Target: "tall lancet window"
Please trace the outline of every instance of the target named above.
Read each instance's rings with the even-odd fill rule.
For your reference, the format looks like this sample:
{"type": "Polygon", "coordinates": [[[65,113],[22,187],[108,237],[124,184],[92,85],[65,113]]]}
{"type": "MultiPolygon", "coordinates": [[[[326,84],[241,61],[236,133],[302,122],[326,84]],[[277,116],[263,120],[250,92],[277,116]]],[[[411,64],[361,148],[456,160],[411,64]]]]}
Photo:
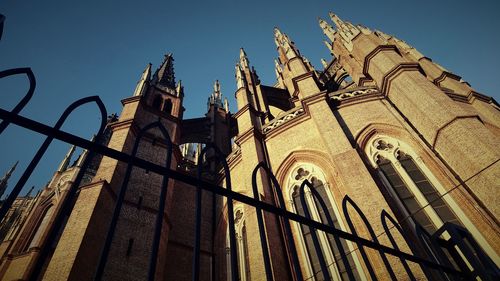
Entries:
{"type": "MultiPolygon", "coordinates": [[[[236,209],[234,221],[236,233],[236,250],[238,262],[238,266],[239,280],[244,281],[251,280],[250,268],[249,257],[248,252],[249,254],[247,231],[245,217],[242,209],[236,209]]],[[[228,280],[232,279],[231,278],[231,269],[229,241],[229,229],[227,232],[227,239],[226,243],[227,247],[227,252],[228,280]]]]}
{"type": "Polygon", "coordinates": [[[372,163],[379,168],[379,172],[383,182],[388,188],[389,194],[396,198],[402,208],[405,215],[412,215],[413,219],[432,234],[437,228],[441,227],[444,222],[451,222],[457,224],[461,224],[457,217],[436,187],[439,183],[424,164],[422,160],[412,152],[410,148],[403,143],[391,138],[383,136],[373,139],[368,149],[367,153],[371,154],[372,163]]]}
{"type": "MultiPolygon", "coordinates": [[[[322,172],[318,167],[308,164],[303,164],[295,168],[289,178],[289,185],[290,202],[293,206],[294,212],[303,216],[305,215],[303,206],[301,203],[299,188],[302,183],[306,179],[310,181],[325,203],[328,213],[331,217],[336,228],[345,230],[343,222],[339,221],[340,215],[324,177],[322,172]]],[[[309,227],[301,224],[296,223],[293,228],[300,234],[295,236],[299,245],[298,249],[299,255],[305,258],[300,262],[304,263],[306,271],[306,279],[311,280],[323,280],[318,254],[314,247],[313,241],[309,227]]],[[[332,235],[327,235],[323,232],[316,232],[321,246],[322,252],[328,267],[330,276],[335,280],[349,280],[345,267],[341,261],[340,251],[337,246],[332,235]]],[[[320,203],[314,199],[307,185],[305,188],[305,197],[312,219],[322,223],[328,223],[325,211],[320,207],[320,203]]],[[[357,269],[361,268],[358,260],[353,251],[352,245],[343,239],[340,240],[344,251],[347,255],[348,261],[356,279],[357,280],[361,279],[360,274],[357,269]]]]}

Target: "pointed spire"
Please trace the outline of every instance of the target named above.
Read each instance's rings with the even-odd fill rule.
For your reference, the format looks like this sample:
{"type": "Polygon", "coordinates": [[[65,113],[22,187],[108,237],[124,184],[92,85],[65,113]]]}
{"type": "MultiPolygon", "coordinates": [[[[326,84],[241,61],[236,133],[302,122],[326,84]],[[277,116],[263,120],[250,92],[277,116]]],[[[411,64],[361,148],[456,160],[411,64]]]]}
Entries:
{"type": "Polygon", "coordinates": [[[235,69],[235,76],[237,85],[237,89],[239,89],[243,87],[245,87],[244,76],[242,72],[242,70],[239,64],[236,64],[235,69]]]}
{"type": "Polygon", "coordinates": [[[335,40],[335,35],[336,33],[332,26],[330,26],[327,22],[320,18],[319,19],[319,24],[322,29],[323,29],[323,33],[329,38],[331,42],[334,42],[335,40]]]}
{"type": "Polygon", "coordinates": [[[140,79],[138,82],[135,90],[133,96],[142,96],[145,92],[147,84],[146,83],[150,81],[151,73],[151,63],[149,63],[146,67],[142,74],[140,79]]]}
{"type": "Polygon", "coordinates": [[[278,47],[282,44],[283,39],[283,35],[279,29],[278,27],[274,27],[274,34],[275,42],[278,47]]]}
{"type": "Polygon", "coordinates": [[[175,79],[173,65],[173,61],[174,61],[173,57],[171,53],[165,55],[164,60],[161,65],[159,69],[158,68],[153,76],[153,82],[170,88],[173,89],[175,88],[175,79]]]}
{"type": "Polygon", "coordinates": [[[218,80],[216,80],[213,87],[215,87],[214,88],[213,92],[209,98],[209,106],[213,105],[217,105],[220,109],[221,108],[223,107],[222,100],[222,94],[220,88],[220,84],[218,80]]]}
{"type": "Polygon", "coordinates": [[[184,88],[182,84],[182,82],[180,79],[177,84],[176,90],[177,96],[181,97],[184,96],[184,88]]]}
{"type": "Polygon", "coordinates": [[[69,150],[65,156],[58,169],[58,172],[62,172],[66,170],[67,169],[71,159],[72,155],[74,152],[76,148],[76,146],[74,145],[72,145],[69,150]]]}
{"type": "Polygon", "coordinates": [[[229,108],[228,99],[226,98],[224,98],[224,108],[226,112],[229,112],[229,108]]]}
{"type": "Polygon", "coordinates": [[[326,46],[330,52],[332,55],[333,53],[333,48],[332,44],[328,42],[325,40],[323,41],[326,46]]]}
{"type": "Polygon", "coordinates": [[[2,197],[5,192],[7,188],[9,178],[11,177],[17,166],[19,162],[20,161],[16,161],[16,162],[3,177],[4,178],[0,179],[0,198],[2,197]]]}
{"type": "Polygon", "coordinates": [[[242,68],[248,68],[249,66],[249,61],[247,56],[243,48],[240,48],[240,61],[239,63],[242,68]]]}
{"type": "Polygon", "coordinates": [[[275,73],[278,79],[280,79],[282,74],[282,69],[278,61],[278,60],[275,59],[274,61],[275,65],[275,73]]]}
{"type": "Polygon", "coordinates": [[[356,27],[350,23],[351,22],[341,20],[337,15],[330,11],[329,15],[331,19],[335,24],[337,28],[337,32],[339,33],[343,40],[343,42],[346,47],[349,51],[352,51],[352,39],[358,35],[361,31],[356,27]]]}
{"type": "Polygon", "coordinates": [[[321,62],[324,68],[326,69],[328,66],[328,62],[323,58],[321,58],[321,62]]]}

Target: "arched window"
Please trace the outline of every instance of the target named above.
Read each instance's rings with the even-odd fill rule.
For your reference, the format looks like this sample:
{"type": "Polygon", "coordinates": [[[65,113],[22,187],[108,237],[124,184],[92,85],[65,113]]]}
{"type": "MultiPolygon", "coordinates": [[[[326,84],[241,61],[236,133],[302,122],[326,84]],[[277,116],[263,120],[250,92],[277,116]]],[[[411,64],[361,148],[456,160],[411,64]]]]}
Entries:
{"type": "Polygon", "coordinates": [[[163,107],[163,112],[165,112],[167,114],[171,115],[172,111],[172,107],[173,107],[172,103],[170,99],[166,99],[164,102],[163,107]]]}
{"type": "Polygon", "coordinates": [[[161,110],[162,98],[160,95],[156,95],[154,98],[152,103],[152,107],[156,109],[161,110]]]}
{"type": "Polygon", "coordinates": [[[445,222],[450,222],[461,225],[461,223],[450,207],[435,187],[436,182],[432,183],[430,179],[430,175],[425,173],[427,169],[420,158],[414,157],[410,148],[396,140],[388,137],[382,136],[374,139],[370,144],[369,152],[375,165],[379,168],[380,175],[383,181],[387,186],[390,194],[394,195],[402,205],[404,214],[408,215],[412,214],[413,219],[432,234],[445,222]]]}
{"type": "Polygon", "coordinates": [[[41,240],[43,236],[43,235],[47,228],[50,220],[51,220],[54,209],[53,205],[52,205],[47,208],[44,211],[42,218],[39,222],[37,226],[36,231],[31,240],[29,244],[28,249],[32,248],[33,247],[40,247],[41,240]]]}
{"type": "MultiPolygon", "coordinates": [[[[306,179],[310,181],[325,203],[327,210],[333,221],[334,225],[337,229],[344,229],[343,224],[339,220],[340,215],[337,209],[330,191],[322,173],[317,167],[307,164],[303,164],[295,168],[290,176],[289,183],[290,188],[289,192],[294,211],[298,214],[304,216],[304,210],[300,199],[299,188],[302,183],[306,179]]],[[[299,250],[305,258],[306,268],[307,273],[305,277],[310,280],[323,280],[318,255],[314,247],[309,227],[301,224],[295,223],[295,228],[300,234],[298,238],[299,250]]],[[[330,275],[336,280],[349,280],[345,267],[341,261],[340,251],[337,246],[332,235],[327,235],[323,232],[317,232],[318,238],[321,245],[323,255],[327,263],[330,275]]],[[[306,185],[305,190],[306,201],[312,218],[319,222],[327,224],[327,218],[317,199],[313,199],[311,192],[306,185]]],[[[347,259],[357,281],[361,278],[357,268],[361,268],[356,256],[352,250],[352,245],[343,239],[340,240],[344,251],[347,255],[347,259]]]]}
{"type": "MultiPolygon", "coordinates": [[[[250,268],[248,242],[247,232],[246,228],[246,224],[244,214],[242,209],[236,209],[234,221],[236,233],[236,250],[238,261],[238,269],[239,277],[241,281],[251,280],[250,268]]],[[[226,240],[227,248],[226,252],[227,254],[228,278],[229,281],[231,278],[230,266],[231,264],[230,260],[229,235],[229,229],[227,232],[227,242],[226,240]]]]}

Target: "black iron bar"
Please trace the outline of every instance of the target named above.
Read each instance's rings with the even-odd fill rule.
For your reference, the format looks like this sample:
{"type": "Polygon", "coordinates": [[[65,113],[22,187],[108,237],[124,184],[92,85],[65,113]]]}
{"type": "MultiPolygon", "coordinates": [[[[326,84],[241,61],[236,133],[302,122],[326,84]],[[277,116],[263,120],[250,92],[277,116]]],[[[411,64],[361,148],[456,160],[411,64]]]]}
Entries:
{"type": "MultiPolygon", "coordinates": [[[[16,199],[34,170],[50,145],[54,139],[54,135],[48,134],[47,137],[38,150],[14,187],[8,197],[4,201],[0,209],[0,222],[3,218],[12,205],[15,199],[16,199]]],[[[53,130],[59,130],[62,126],[66,120],[69,115],[77,108],[82,105],[89,103],[95,102],[98,106],[101,112],[101,115],[106,112],[104,105],[98,96],[92,96],[90,97],[83,98],[73,103],[69,106],[65,110],[56,123],[53,130]]],[[[16,113],[9,113],[14,115],[16,113]]],[[[9,122],[9,119],[6,120],[9,122]]]]}
{"type": "MultiPolygon", "coordinates": [[[[259,231],[260,240],[263,258],[266,277],[267,281],[273,280],[272,270],[271,267],[267,239],[263,219],[262,209],[256,206],[256,213],[259,231]]],[[[252,177],[252,185],[253,195],[254,199],[260,202],[260,198],[257,186],[257,174],[259,167],[263,163],[261,163],[253,170],[252,177]]]]}
{"type": "MultiPolygon", "coordinates": [[[[301,270],[297,252],[292,234],[290,223],[288,218],[282,217],[285,229],[285,234],[287,238],[288,246],[290,250],[291,257],[294,267],[295,277],[299,280],[303,280],[303,276],[301,270]]],[[[276,178],[267,165],[263,162],[261,162],[262,168],[266,171],[268,180],[270,179],[275,191],[274,193],[278,200],[276,203],[280,208],[286,211],[286,205],[283,197],[283,193],[281,187],[276,178]]]]}
{"type": "MultiPolygon", "coordinates": [[[[29,88],[26,94],[18,104],[14,108],[11,112],[17,114],[20,112],[33,96],[36,85],[36,79],[31,69],[32,68],[17,68],[13,69],[10,69],[0,72],[0,79],[5,77],[24,73],[28,77],[29,83],[29,88]]],[[[6,120],[3,120],[0,124],[0,135],[10,123],[6,120]]],[[[1,35],[3,22],[4,17],[0,13],[0,39],[1,35]]]]}
{"type": "MultiPolygon", "coordinates": [[[[323,251],[320,245],[315,229],[309,226],[311,236],[316,253],[319,261],[323,276],[324,280],[331,280],[327,265],[324,256],[323,251]]],[[[310,184],[308,180],[304,180],[299,189],[300,201],[303,208],[304,214],[306,218],[311,219],[311,215],[310,214],[308,205],[306,201],[305,194],[305,185],[308,185],[309,189],[313,188],[311,184],[310,184]]]]}
{"type": "MultiPolygon", "coordinates": [[[[370,235],[371,239],[377,244],[380,244],[376,235],[371,225],[366,217],[362,211],[359,207],[350,197],[346,195],[343,200],[342,205],[343,203],[343,211],[347,221],[351,230],[355,235],[355,228],[349,215],[347,207],[348,202],[354,209],[361,218],[370,235]]],[[[392,280],[397,281],[395,274],[391,267],[387,258],[384,252],[379,249],[377,249],[384,264],[392,280]]]]}
{"type": "MultiPolygon", "coordinates": [[[[394,238],[391,233],[389,228],[387,224],[387,220],[389,220],[392,224],[399,232],[404,239],[407,245],[409,245],[408,241],[407,241],[403,231],[402,229],[393,217],[388,214],[385,210],[382,210],[381,215],[381,219],[382,225],[394,249],[399,250],[400,250],[394,238]]],[[[405,259],[399,258],[410,280],[415,281],[415,277],[412,272],[407,263],[405,259]]]]}
{"type": "MultiPolygon", "coordinates": [[[[148,274],[148,280],[153,281],[155,278],[157,261],[161,235],[162,231],[162,227],[164,216],[164,212],[166,204],[166,200],[168,191],[169,176],[164,174],[162,181],[161,190],[160,192],[158,212],[155,225],[154,234],[151,253],[150,258],[148,274]]],[[[160,131],[167,145],[167,156],[166,163],[165,167],[170,168],[172,157],[172,153],[173,147],[172,142],[170,136],[165,128],[159,120],[156,126],[160,131]]]]}
{"type": "MultiPolygon", "coordinates": [[[[324,201],[319,193],[307,179],[301,185],[300,192],[303,192],[303,185],[307,185],[309,188],[314,198],[319,202],[322,209],[325,214],[327,220],[327,224],[335,228],[333,221],[326,205],[324,201]]],[[[345,264],[344,265],[350,281],[355,281],[355,277],[348,261],[347,256],[345,253],[344,248],[338,236],[334,235],[333,234],[335,242],[340,253],[342,263],[345,264]]],[[[335,253],[333,253],[335,261],[339,266],[339,261],[337,261],[335,257],[335,253]]],[[[338,269],[340,273],[340,268],[338,268],[338,269]]]]}
{"type": "MultiPolygon", "coordinates": [[[[201,223],[201,212],[202,186],[198,185],[202,183],[202,169],[203,157],[209,150],[213,150],[216,162],[214,164],[222,163],[224,172],[227,190],[232,191],[230,172],[226,159],[216,145],[212,143],[207,143],[198,157],[198,168],[197,172],[198,176],[198,183],[196,193],[196,209],[195,240],[195,244],[193,258],[193,280],[199,280],[200,255],[201,223]]],[[[228,210],[228,221],[230,245],[231,257],[231,277],[233,281],[238,281],[239,279],[236,244],[236,234],[234,222],[234,212],[232,199],[228,198],[227,202],[228,210]]]]}
{"type": "MultiPolygon", "coordinates": [[[[127,189],[132,170],[135,165],[134,158],[127,162],[128,163],[126,172],[116,200],[115,207],[113,211],[112,217],[106,236],[105,240],[99,259],[97,269],[95,273],[94,280],[101,280],[104,273],[104,269],[108,258],[111,245],[118,221],[127,189]]],[[[140,130],[136,138],[131,156],[136,156],[140,142],[145,133],[151,129],[155,128],[159,128],[162,133],[166,133],[166,137],[169,138],[168,133],[159,120],[146,126],[140,130]]],[[[152,265],[150,262],[150,269],[147,274],[150,274],[153,270],[152,278],[154,278],[154,268],[156,264],[156,256],[152,258],[154,261],[152,265]]],[[[163,175],[163,184],[168,184],[168,175],[163,175]]],[[[162,186],[162,192],[166,192],[166,187],[162,186]]],[[[170,153],[167,157],[167,162],[170,158],[170,153]]],[[[163,213],[163,209],[158,211],[163,213]]],[[[170,143],[167,140],[167,145],[170,143]]]]}
{"type": "Polygon", "coordinates": [[[432,262],[417,256],[411,255],[377,243],[367,239],[339,230],[327,225],[306,218],[296,214],[241,194],[213,184],[189,176],[183,173],[172,170],[131,155],[97,144],[85,139],[35,121],[10,112],[0,108],[0,119],[7,120],[12,123],[30,130],[43,134],[51,136],[62,141],[76,145],[83,148],[95,151],[95,152],[127,163],[133,161],[134,165],[162,175],[168,175],[171,179],[181,181],[194,186],[199,186],[203,189],[242,203],[253,206],[305,225],[310,226],[333,235],[338,235],[340,238],[349,240],[360,245],[382,251],[388,254],[406,259],[410,261],[452,274],[463,276],[462,272],[455,269],[432,262]]]}

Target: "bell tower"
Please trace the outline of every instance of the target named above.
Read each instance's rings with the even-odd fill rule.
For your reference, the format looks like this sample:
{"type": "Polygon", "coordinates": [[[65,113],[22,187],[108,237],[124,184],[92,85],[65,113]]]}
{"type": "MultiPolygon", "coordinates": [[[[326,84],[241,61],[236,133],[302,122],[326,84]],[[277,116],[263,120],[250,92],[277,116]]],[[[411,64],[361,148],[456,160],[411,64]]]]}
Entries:
{"type": "MultiPolygon", "coordinates": [[[[159,211],[159,205],[163,176],[138,167],[132,167],[129,181],[124,182],[128,164],[104,156],[93,180],[80,188],[79,194],[57,246],[44,274],[44,278],[53,280],[82,279],[90,280],[94,278],[104,244],[109,231],[118,196],[123,188],[127,188],[124,198],[105,261],[102,278],[113,280],[144,280],[148,278],[149,261],[153,246],[153,236],[155,229],[155,222],[160,211],[163,216],[158,254],[156,258],[156,276],[164,276],[166,247],[171,226],[168,222],[174,181],[169,179],[167,190],[165,209],[159,211]]],[[[175,82],[172,54],[167,54],[160,66],[151,77],[151,64],[147,65],[139,80],[132,96],[122,100],[123,108],[119,119],[109,125],[112,131],[108,147],[128,154],[132,153],[135,143],[139,141],[136,156],[161,166],[165,166],[168,153],[168,141],[158,126],[165,128],[173,145],[172,159],[169,168],[175,170],[181,156],[177,146],[180,136],[180,125],[184,109],[182,103],[184,94],[181,82],[175,82]],[[143,128],[156,122],[162,124],[143,132],[143,128]]]]}

